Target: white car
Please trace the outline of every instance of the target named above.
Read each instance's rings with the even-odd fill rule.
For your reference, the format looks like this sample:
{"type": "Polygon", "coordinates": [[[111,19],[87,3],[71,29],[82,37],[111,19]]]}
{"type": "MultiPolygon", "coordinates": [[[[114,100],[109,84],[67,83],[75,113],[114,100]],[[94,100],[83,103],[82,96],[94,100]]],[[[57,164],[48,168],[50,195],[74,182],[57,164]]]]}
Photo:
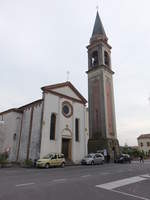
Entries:
{"type": "Polygon", "coordinates": [[[99,164],[103,164],[104,162],[104,158],[103,154],[99,153],[91,153],[89,154],[81,160],[81,164],[84,165],[84,164],[89,165],[99,164]]]}

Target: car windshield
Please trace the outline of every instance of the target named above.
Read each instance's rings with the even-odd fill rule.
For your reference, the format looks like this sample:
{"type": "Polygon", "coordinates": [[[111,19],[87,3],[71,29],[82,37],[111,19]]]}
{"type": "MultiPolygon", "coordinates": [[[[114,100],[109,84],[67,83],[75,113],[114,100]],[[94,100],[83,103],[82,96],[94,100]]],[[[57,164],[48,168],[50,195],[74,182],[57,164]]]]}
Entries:
{"type": "Polygon", "coordinates": [[[53,154],[49,154],[45,156],[44,155],[43,159],[48,159],[53,157],[53,154]]]}
{"type": "Polygon", "coordinates": [[[89,154],[84,158],[92,158],[92,156],[93,155],[89,154]]]}

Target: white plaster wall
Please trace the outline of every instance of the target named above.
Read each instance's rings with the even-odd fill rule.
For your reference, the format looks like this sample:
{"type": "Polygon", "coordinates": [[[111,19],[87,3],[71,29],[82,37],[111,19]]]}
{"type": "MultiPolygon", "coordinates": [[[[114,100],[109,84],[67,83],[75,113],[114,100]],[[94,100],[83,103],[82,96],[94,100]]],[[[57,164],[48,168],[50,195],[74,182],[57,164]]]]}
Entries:
{"type": "MultiPolygon", "coordinates": [[[[33,116],[32,123],[31,134],[29,150],[29,159],[33,159],[31,160],[38,159],[40,156],[40,134],[41,122],[42,106],[42,102],[41,104],[33,105],[33,116]]],[[[22,161],[26,160],[27,156],[27,152],[29,136],[29,132],[31,119],[31,113],[32,107],[28,107],[24,110],[23,115],[22,128],[20,142],[19,156],[18,161],[22,161]]]]}
{"type": "Polygon", "coordinates": [[[22,129],[20,143],[19,156],[18,160],[19,158],[19,161],[23,161],[26,160],[27,152],[28,139],[29,133],[30,122],[31,112],[31,107],[27,109],[23,112],[23,114],[22,129]]]}
{"type": "Polygon", "coordinates": [[[59,101],[59,97],[56,96],[52,94],[48,93],[45,94],[44,103],[44,109],[42,125],[42,131],[41,146],[40,157],[42,157],[48,154],[48,153],[55,152],[61,152],[60,147],[61,143],[61,139],[59,133],[59,101]],[[50,124],[51,114],[54,113],[56,114],[56,136],[55,140],[50,140],[50,124]]]}
{"type": "Polygon", "coordinates": [[[20,128],[21,122],[21,116],[22,114],[15,112],[11,111],[13,112],[11,112],[4,114],[3,115],[4,124],[2,125],[0,125],[0,134],[2,139],[1,140],[0,147],[1,145],[0,152],[4,152],[9,149],[9,159],[10,161],[14,161],[16,160],[17,150],[19,139],[20,128]],[[14,138],[14,134],[16,134],[16,138],[14,138]]]}
{"type": "Polygon", "coordinates": [[[87,143],[86,126],[86,109],[84,105],[83,104],[75,103],[74,101],[73,106],[74,110],[73,121],[73,132],[72,149],[72,157],[74,162],[76,163],[80,163],[81,159],[87,154],[87,143]],[[75,119],[78,118],[79,120],[79,142],[75,141],[75,119]]]}
{"type": "Polygon", "coordinates": [[[33,160],[36,159],[38,159],[40,156],[40,136],[41,120],[42,108],[42,104],[37,104],[39,105],[34,106],[33,116],[32,127],[31,136],[30,145],[29,158],[33,160]]]}
{"type": "Polygon", "coordinates": [[[138,143],[139,149],[140,151],[144,151],[145,153],[150,151],[150,146],[147,146],[147,142],[150,142],[150,138],[141,138],[143,139],[138,139],[138,143]],[[143,143],[143,147],[141,147],[141,143],[143,143]]]}
{"type": "Polygon", "coordinates": [[[41,148],[40,157],[42,157],[47,154],[51,152],[56,152],[61,153],[62,149],[62,144],[63,132],[66,127],[70,130],[72,139],[72,160],[75,162],[80,162],[80,161],[87,153],[88,130],[88,127],[86,127],[85,123],[89,123],[88,122],[87,114],[85,106],[79,103],[71,102],[73,101],[63,98],[61,98],[52,94],[48,93],[45,94],[44,103],[44,110],[42,126],[42,133],[41,148]],[[55,140],[50,140],[50,120],[52,112],[56,114],[56,136],[55,140]],[[62,104],[64,101],[68,101],[73,107],[73,114],[70,118],[66,118],[62,113],[62,104]],[[80,131],[79,142],[75,142],[75,118],[81,119],[80,120],[80,127],[79,125],[80,131]]]}
{"type": "Polygon", "coordinates": [[[74,92],[70,87],[67,86],[65,87],[53,89],[55,91],[68,96],[72,97],[76,99],[81,100],[74,92]]]}

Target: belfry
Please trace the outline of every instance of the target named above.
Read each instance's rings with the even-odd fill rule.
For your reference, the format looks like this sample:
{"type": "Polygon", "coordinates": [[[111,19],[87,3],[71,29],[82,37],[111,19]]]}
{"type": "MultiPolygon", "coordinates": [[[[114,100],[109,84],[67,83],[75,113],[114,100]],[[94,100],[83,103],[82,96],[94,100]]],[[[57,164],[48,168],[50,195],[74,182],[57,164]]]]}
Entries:
{"type": "Polygon", "coordinates": [[[113,76],[114,72],[112,71],[111,60],[111,47],[108,43],[108,39],[105,32],[102,22],[99,15],[98,10],[97,13],[92,35],[90,41],[89,45],[87,46],[88,52],[88,72],[87,70],[88,78],[88,92],[89,114],[89,133],[88,152],[95,152],[99,150],[107,150],[107,153],[110,155],[111,159],[115,159],[119,152],[119,144],[117,139],[115,110],[114,101],[113,76]]]}

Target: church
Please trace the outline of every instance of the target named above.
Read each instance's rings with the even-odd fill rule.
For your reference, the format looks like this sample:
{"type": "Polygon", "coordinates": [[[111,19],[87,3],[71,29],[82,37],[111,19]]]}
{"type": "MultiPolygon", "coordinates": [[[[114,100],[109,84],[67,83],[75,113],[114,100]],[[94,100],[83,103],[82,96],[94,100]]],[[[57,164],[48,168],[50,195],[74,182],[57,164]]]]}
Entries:
{"type": "Polygon", "coordinates": [[[45,86],[41,88],[42,92],[42,98],[38,100],[18,108],[13,108],[0,113],[0,121],[5,123],[0,123],[0,152],[9,152],[9,161],[15,161],[20,162],[31,159],[33,160],[44,156],[52,152],[63,153],[66,159],[74,162],[75,163],[79,163],[82,158],[91,152],[96,152],[100,150],[105,150],[109,154],[112,159],[119,154],[119,144],[117,139],[115,115],[114,99],[113,80],[112,75],[115,73],[112,71],[111,60],[111,47],[108,43],[108,39],[106,34],[98,12],[97,14],[91,39],[89,45],[87,46],[88,52],[88,69],[87,73],[88,77],[88,108],[86,107],[87,101],[73,85],[69,81],[52,85],[45,86]]]}
{"type": "Polygon", "coordinates": [[[18,108],[8,110],[0,113],[0,120],[5,122],[1,127],[0,131],[1,137],[1,151],[9,151],[9,160],[22,162],[30,159],[32,160],[37,159],[46,155],[52,152],[64,153],[66,160],[70,160],[77,163],[87,154],[88,128],[88,116],[86,104],[87,102],[86,100],[73,85],[69,82],[66,82],[47,86],[41,88],[43,92],[42,98],[36,101],[18,108]]]}

